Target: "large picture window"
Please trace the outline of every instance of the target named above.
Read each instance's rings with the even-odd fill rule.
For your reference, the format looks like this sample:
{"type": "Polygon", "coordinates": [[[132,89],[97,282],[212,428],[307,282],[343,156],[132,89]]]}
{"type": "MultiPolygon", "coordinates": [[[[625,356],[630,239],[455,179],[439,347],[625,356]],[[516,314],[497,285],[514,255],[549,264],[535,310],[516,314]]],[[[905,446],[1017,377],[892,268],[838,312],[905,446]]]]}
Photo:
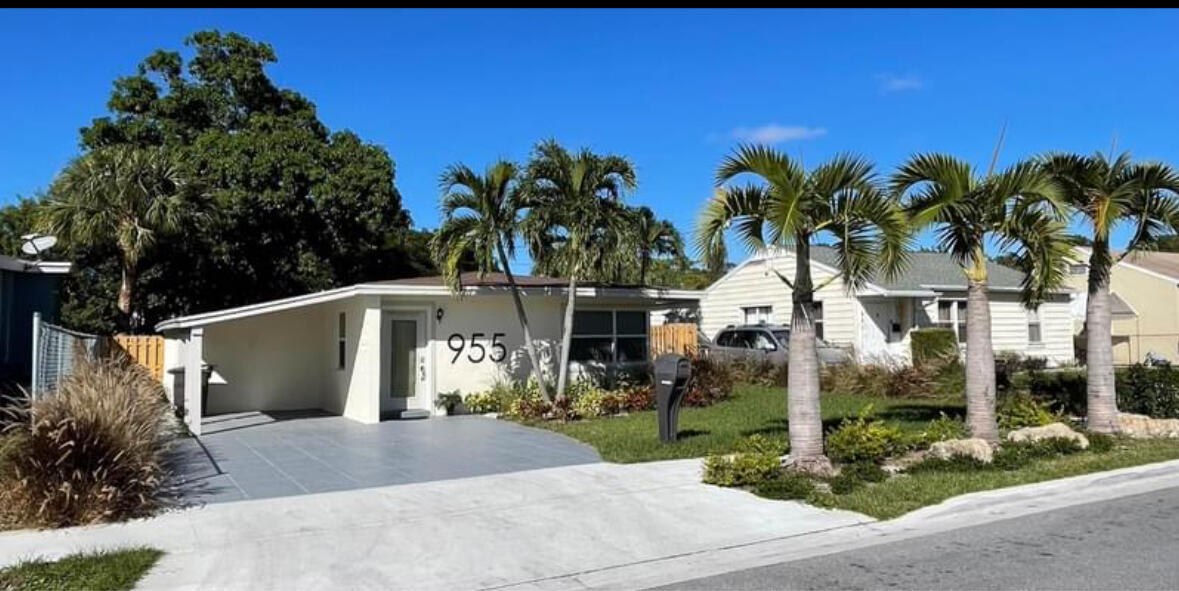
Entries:
{"type": "Polygon", "coordinates": [[[575,311],[574,316],[570,357],[571,361],[608,363],[613,362],[635,362],[646,361],[648,357],[648,319],[646,311],[600,310],[575,311]]]}
{"type": "Polygon", "coordinates": [[[956,333],[958,343],[965,343],[967,336],[966,313],[967,302],[964,300],[940,300],[938,303],[938,314],[936,324],[941,327],[952,330],[956,333]]]}
{"type": "Polygon", "coordinates": [[[748,325],[767,324],[771,323],[772,306],[757,306],[753,307],[746,307],[742,308],[744,324],[748,325]]]}

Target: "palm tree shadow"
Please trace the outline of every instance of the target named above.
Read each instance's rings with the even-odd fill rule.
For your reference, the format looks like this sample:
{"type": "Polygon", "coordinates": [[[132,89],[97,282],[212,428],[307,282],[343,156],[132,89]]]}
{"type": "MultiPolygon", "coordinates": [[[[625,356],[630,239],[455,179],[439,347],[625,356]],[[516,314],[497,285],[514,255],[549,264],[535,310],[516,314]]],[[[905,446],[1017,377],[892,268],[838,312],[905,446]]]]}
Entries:
{"type": "Polygon", "coordinates": [[[893,406],[879,412],[875,416],[880,419],[890,421],[925,422],[935,420],[943,414],[951,418],[959,419],[965,417],[965,409],[963,405],[951,404],[925,405],[906,405],[893,406]]]}
{"type": "Polygon", "coordinates": [[[677,431],[677,440],[680,440],[707,435],[711,433],[709,430],[688,429],[677,431]]]}

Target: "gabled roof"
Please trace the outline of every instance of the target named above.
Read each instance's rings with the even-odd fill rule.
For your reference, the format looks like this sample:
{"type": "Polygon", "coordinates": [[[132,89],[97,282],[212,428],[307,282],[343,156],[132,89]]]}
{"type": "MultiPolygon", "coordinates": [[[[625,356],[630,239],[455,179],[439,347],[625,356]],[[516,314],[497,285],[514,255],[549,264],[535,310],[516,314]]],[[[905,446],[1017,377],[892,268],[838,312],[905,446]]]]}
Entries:
{"type": "MultiPolygon", "coordinates": [[[[1139,251],[1130,253],[1121,263],[1140,268],[1162,275],[1179,282],[1179,253],[1163,252],[1143,252],[1139,251]]],[[[1118,253],[1113,253],[1115,258],[1121,255],[1118,253]]]]}
{"type": "MultiPolygon", "coordinates": [[[[871,283],[885,290],[892,291],[899,291],[954,287],[967,288],[967,280],[960,267],[949,254],[940,252],[915,251],[910,253],[908,268],[898,277],[890,281],[878,277],[871,283]]],[[[993,288],[1020,288],[1023,278],[1023,272],[992,262],[988,262],[988,287],[993,288]]],[[[835,268],[837,261],[837,250],[831,247],[821,246],[812,246],[811,251],[813,259],[835,268]]]]}
{"type": "MultiPolygon", "coordinates": [[[[460,284],[464,287],[510,287],[507,275],[501,272],[489,273],[482,276],[476,272],[465,272],[460,275],[460,284]]],[[[513,275],[514,282],[521,287],[551,287],[558,288],[567,286],[569,282],[568,278],[552,277],[544,277],[524,275],[513,275]]],[[[440,275],[433,275],[372,282],[377,285],[407,285],[430,286],[446,286],[444,277],[440,275]]],[[[597,282],[591,281],[579,281],[578,285],[582,287],[617,288],[629,289],[649,287],[655,289],[666,289],[661,287],[632,284],[597,282]]]]}
{"type": "MultiPolygon", "coordinates": [[[[938,292],[966,290],[968,286],[966,278],[960,266],[945,252],[910,252],[910,263],[900,276],[889,280],[879,277],[868,283],[859,295],[872,295],[906,297],[923,296],[936,296],[938,292]]],[[[1015,291],[1021,289],[1023,275],[1020,271],[988,261],[988,288],[994,291],[1015,291]]],[[[833,273],[838,267],[837,250],[831,246],[813,245],[811,249],[812,264],[833,273]]],[[[756,253],[709,287],[715,286],[747,264],[783,254],[781,250],[774,249],[756,253]]],[[[1069,289],[1060,289],[1058,293],[1070,293],[1069,289]]]]}

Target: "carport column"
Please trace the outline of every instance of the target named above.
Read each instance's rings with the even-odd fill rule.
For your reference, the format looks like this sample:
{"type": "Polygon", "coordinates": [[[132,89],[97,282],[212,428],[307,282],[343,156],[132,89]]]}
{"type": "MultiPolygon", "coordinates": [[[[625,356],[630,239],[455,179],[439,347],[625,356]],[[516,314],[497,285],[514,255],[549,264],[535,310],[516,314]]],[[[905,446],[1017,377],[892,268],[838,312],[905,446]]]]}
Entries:
{"type": "Polygon", "coordinates": [[[380,382],[382,358],[381,345],[382,319],[381,300],[380,296],[365,296],[360,302],[362,306],[361,323],[353,369],[353,379],[349,394],[350,401],[349,408],[355,412],[346,412],[344,416],[366,423],[376,423],[380,421],[380,382]]]}
{"type": "Polygon", "coordinates": [[[191,433],[197,436],[201,435],[201,427],[203,411],[202,402],[203,329],[201,326],[190,329],[189,337],[185,348],[184,367],[184,405],[186,410],[185,419],[191,433]]]}

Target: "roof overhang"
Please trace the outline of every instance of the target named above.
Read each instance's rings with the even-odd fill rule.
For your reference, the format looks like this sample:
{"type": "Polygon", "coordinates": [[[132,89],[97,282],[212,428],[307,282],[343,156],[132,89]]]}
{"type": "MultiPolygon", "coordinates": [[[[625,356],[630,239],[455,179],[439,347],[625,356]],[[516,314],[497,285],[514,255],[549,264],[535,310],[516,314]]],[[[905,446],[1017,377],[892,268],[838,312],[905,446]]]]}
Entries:
{"type": "Polygon", "coordinates": [[[11,271],[27,273],[52,274],[68,274],[72,269],[72,263],[59,261],[31,261],[12,257],[0,256],[0,269],[11,271]]]}
{"type": "MultiPolygon", "coordinates": [[[[509,295],[512,291],[507,287],[467,287],[458,295],[443,286],[380,284],[359,284],[331,290],[232,308],[174,318],[158,323],[155,328],[159,332],[197,327],[259,315],[326,303],[359,296],[448,297],[472,297],[498,295],[509,295]]],[[[646,308],[657,308],[672,305],[690,305],[698,303],[703,293],[695,290],[652,288],[639,288],[579,287],[575,296],[593,301],[628,302],[642,302],[646,308]]],[[[523,296],[565,296],[568,291],[566,287],[524,287],[519,289],[523,296]]]]}

